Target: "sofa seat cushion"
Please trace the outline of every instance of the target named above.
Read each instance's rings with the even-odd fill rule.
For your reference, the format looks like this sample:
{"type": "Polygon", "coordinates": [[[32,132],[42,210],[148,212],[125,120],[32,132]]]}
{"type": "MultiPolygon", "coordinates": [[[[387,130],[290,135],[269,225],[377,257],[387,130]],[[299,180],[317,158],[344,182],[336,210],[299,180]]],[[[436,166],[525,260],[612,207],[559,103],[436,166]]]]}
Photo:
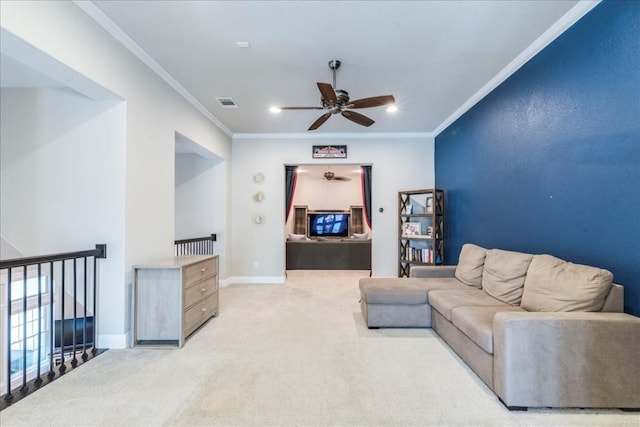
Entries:
{"type": "Polygon", "coordinates": [[[461,250],[458,263],[455,272],[455,277],[463,283],[471,287],[481,288],[483,271],[487,250],[481,247],[471,244],[464,244],[461,250]]]}
{"type": "Polygon", "coordinates": [[[364,278],[359,281],[361,296],[367,304],[417,305],[418,304],[426,304],[428,301],[428,291],[435,289],[468,289],[468,287],[458,281],[454,278],[433,278],[429,279],[411,278],[364,278]]]}
{"type": "Polygon", "coordinates": [[[429,304],[443,316],[451,322],[451,312],[455,307],[476,306],[501,306],[508,307],[508,304],[503,303],[485,293],[484,291],[477,289],[469,288],[465,290],[433,290],[429,292],[429,304]]]}
{"type": "Polygon", "coordinates": [[[530,265],[525,283],[522,301],[522,308],[531,311],[553,312],[568,311],[583,311],[592,312],[601,310],[612,285],[613,276],[611,272],[599,268],[571,263],[549,255],[536,255],[530,265]]]}
{"type": "Polygon", "coordinates": [[[464,306],[451,309],[451,321],[456,327],[481,348],[489,354],[493,354],[493,320],[496,313],[507,311],[514,311],[527,312],[521,308],[502,304],[498,306],[464,306]]]}
{"type": "Polygon", "coordinates": [[[533,258],[533,254],[528,254],[517,252],[496,249],[492,249],[487,252],[482,280],[482,289],[493,297],[505,303],[512,305],[519,305],[522,297],[525,280],[529,266],[533,258]]]}

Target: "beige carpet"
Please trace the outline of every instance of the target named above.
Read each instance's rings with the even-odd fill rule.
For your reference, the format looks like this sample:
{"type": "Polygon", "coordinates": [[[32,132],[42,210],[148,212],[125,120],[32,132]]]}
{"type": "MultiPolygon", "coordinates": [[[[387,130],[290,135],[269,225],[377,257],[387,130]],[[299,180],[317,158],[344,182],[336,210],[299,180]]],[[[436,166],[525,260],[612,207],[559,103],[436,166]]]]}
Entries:
{"type": "Polygon", "coordinates": [[[640,426],[640,414],[614,410],[561,410],[539,409],[522,412],[508,412],[495,396],[430,329],[367,330],[359,311],[357,281],[368,272],[290,271],[286,285],[235,284],[221,290],[221,314],[192,336],[182,350],[111,350],[1,412],[1,427],[21,426],[400,426],[640,426]]]}

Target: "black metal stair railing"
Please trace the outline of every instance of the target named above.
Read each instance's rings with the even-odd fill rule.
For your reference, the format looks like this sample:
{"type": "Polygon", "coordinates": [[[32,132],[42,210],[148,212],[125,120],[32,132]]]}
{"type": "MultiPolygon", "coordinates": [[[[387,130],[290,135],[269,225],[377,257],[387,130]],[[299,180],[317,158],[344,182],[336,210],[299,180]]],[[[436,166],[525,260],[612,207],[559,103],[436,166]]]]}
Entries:
{"type": "Polygon", "coordinates": [[[96,348],[96,331],[93,325],[97,315],[97,259],[106,258],[106,245],[98,244],[95,249],[89,250],[0,261],[0,288],[5,288],[0,295],[0,307],[3,313],[0,319],[1,330],[8,332],[0,344],[4,347],[0,353],[2,383],[6,392],[0,401],[0,410],[56,378],[55,368],[58,367],[58,375],[63,375],[69,367],[74,368],[103,351],[96,348]]]}
{"type": "Polygon", "coordinates": [[[217,240],[216,234],[212,234],[209,236],[189,239],[175,240],[174,245],[174,253],[176,256],[191,255],[213,255],[214,248],[213,243],[217,240]]]}

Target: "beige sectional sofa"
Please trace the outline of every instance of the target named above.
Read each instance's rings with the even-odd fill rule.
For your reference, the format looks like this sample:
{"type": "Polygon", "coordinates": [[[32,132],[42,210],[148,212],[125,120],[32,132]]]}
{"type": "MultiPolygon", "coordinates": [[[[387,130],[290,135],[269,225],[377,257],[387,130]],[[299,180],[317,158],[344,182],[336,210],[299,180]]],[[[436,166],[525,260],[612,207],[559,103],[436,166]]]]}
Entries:
{"type": "Polygon", "coordinates": [[[612,274],[604,269],[570,263],[549,255],[537,255],[494,249],[489,250],[467,243],[462,249],[458,266],[411,268],[411,278],[362,278],[360,282],[362,312],[368,328],[405,327],[432,327],[449,346],[458,354],[510,409],[521,409],[529,407],[575,407],[640,409],[640,318],[623,313],[623,287],[612,283],[612,274]]]}

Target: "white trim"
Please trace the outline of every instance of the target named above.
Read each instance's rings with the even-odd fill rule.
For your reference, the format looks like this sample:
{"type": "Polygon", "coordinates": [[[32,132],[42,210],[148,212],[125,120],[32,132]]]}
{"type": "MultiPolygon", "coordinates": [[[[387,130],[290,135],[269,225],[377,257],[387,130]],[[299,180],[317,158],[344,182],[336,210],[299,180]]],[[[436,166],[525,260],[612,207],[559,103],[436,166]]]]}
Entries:
{"type": "Polygon", "coordinates": [[[496,88],[531,59],[602,1],[600,0],[583,0],[578,3],[513,60],[451,115],[440,124],[431,134],[437,136],[481,100],[496,88]]]}
{"type": "Polygon", "coordinates": [[[129,343],[130,333],[126,333],[124,334],[98,334],[97,339],[97,348],[102,349],[122,349],[127,348],[129,343]]]}
{"type": "Polygon", "coordinates": [[[161,66],[143,49],[109,18],[92,2],[88,1],[73,0],[74,4],[83,11],[110,34],[161,78],[171,87],[193,106],[218,127],[228,136],[231,137],[233,132],[228,128],[203,105],[161,66]]]}
{"type": "Polygon", "coordinates": [[[245,284],[285,284],[286,276],[241,276],[239,277],[230,277],[224,280],[219,281],[219,287],[227,287],[232,284],[244,283],[245,284]]]}
{"type": "Polygon", "coordinates": [[[380,132],[376,133],[237,133],[233,134],[232,139],[243,139],[393,139],[416,138],[433,138],[436,134],[432,132],[380,132]]]}

